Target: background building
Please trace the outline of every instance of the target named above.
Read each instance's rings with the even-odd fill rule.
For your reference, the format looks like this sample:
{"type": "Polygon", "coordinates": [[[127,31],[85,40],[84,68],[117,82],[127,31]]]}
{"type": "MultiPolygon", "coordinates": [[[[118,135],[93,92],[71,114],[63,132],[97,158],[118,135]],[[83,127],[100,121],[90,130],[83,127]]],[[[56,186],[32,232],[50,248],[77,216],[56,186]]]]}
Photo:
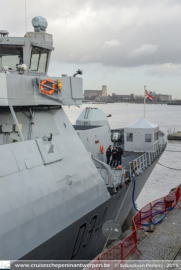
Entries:
{"type": "Polygon", "coordinates": [[[102,90],[84,90],[84,99],[93,99],[93,100],[98,97],[107,97],[107,87],[108,86],[104,85],[102,86],[102,90]]]}
{"type": "MultiPolygon", "coordinates": [[[[127,95],[118,95],[114,93],[113,92],[111,97],[111,95],[107,95],[107,85],[102,85],[102,90],[84,90],[84,99],[86,100],[90,100],[100,102],[144,102],[144,95],[137,95],[131,94],[127,95]]],[[[165,103],[172,101],[172,97],[171,95],[161,94],[156,94],[156,92],[154,91],[149,91],[149,94],[155,98],[154,102],[158,102],[165,103]]]]}
{"type": "Polygon", "coordinates": [[[129,100],[134,100],[134,94],[126,95],[117,95],[114,93],[112,94],[112,98],[114,101],[129,100]]]}
{"type": "Polygon", "coordinates": [[[162,101],[171,101],[172,100],[172,96],[170,95],[160,94],[156,94],[155,90],[154,92],[150,91],[149,90],[149,94],[153,96],[153,98],[154,96],[157,102],[162,101]]]}
{"type": "Polygon", "coordinates": [[[102,90],[85,90],[84,93],[84,99],[94,99],[99,96],[102,96],[102,90]]]}
{"type": "Polygon", "coordinates": [[[107,87],[108,86],[104,85],[102,87],[102,96],[107,96],[107,87]]]}

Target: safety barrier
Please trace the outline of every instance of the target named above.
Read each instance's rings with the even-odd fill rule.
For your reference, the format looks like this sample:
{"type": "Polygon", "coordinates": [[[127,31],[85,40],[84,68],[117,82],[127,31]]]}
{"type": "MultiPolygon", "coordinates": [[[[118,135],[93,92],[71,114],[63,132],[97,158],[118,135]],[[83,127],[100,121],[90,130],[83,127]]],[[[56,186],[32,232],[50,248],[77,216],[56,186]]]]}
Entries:
{"type": "Polygon", "coordinates": [[[180,209],[180,205],[179,207],[178,203],[181,199],[181,185],[177,188],[176,193],[176,207],[177,205],[180,209]]]}
{"type": "Polygon", "coordinates": [[[137,233],[138,232],[134,231],[126,237],[121,243],[119,243],[105,252],[99,256],[99,260],[101,261],[114,260],[124,261],[125,260],[129,257],[129,255],[135,252],[139,259],[139,257],[136,252],[137,249],[141,254],[137,247],[137,233]]]}
{"type": "Polygon", "coordinates": [[[150,203],[145,206],[133,217],[132,222],[132,227],[133,231],[144,226],[144,223],[151,219],[156,215],[160,213],[167,213],[168,210],[176,206],[181,197],[181,185],[179,185],[177,189],[164,197],[158,199],[150,203]]]}
{"type": "Polygon", "coordinates": [[[122,243],[119,243],[113,247],[105,252],[101,255],[100,255],[99,259],[102,260],[122,260],[122,243]]]}
{"type": "Polygon", "coordinates": [[[139,258],[139,257],[136,252],[137,249],[141,255],[141,252],[138,250],[137,245],[138,241],[137,243],[137,235],[136,231],[134,231],[124,239],[121,244],[122,245],[121,252],[121,260],[125,260],[134,252],[138,258],[139,258]]]}
{"type": "Polygon", "coordinates": [[[176,206],[177,203],[176,198],[176,192],[174,191],[170,193],[164,198],[165,200],[165,210],[167,211],[171,208],[176,206]]]}
{"type": "MultiPolygon", "coordinates": [[[[134,252],[138,258],[140,258],[138,254],[135,252],[138,251],[141,255],[142,253],[138,250],[137,243],[138,243],[137,238],[137,233],[138,232],[134,231],[129,235],[120,243],[119,243],[113,247],[106,251],[97,258],[96,259],[92,264],[94,264],[94,266],[94,268],[90,267],[86,270],[94,269],[98,270],[102,270],[106,268],[102,267],[101,266],[101,262],[105,262],[109,261],[109,268],[110,270],[117,269],[117,267],[115,267],[115,261],[118,261],[122,263],[123,264],[126,259],[134,252]],[[112,261],[113,263],[110,262],[112,261]],[[97,266],[95,266],[96,265],[97,263],[97,266]]],[[[118,269],[121,269],[120,265],[118,269]]],[[[125,267],[124,267],[124,269],[129,269],[125,267]]]]}
{"type": "MultiPolygon", "coordinates": [[[[165,196],[153,201],[153,202],[149,203],[136,213],[132,220],[132,233],[125,238],[121,243],[119,243],[113,247],[106,251],[97,258],[94,262],[97,261],[97,263],[101,264],[101,261],[107,261],[116,260],[124,262],[123,261],[125,260],[134,252],[139,259],[139,255],[135,252],[137,251],[141,254],[137,246],[138,243],[137,238],[137,230],[144,226],[144,223],[153,218],[155,215],[164,213],[164,214],[169,210],[176,206],[180,208],[178,204],[179,201],[181,201],[181,185],[179,185],[177,189],[174,191],[165,196]]],[[[101,270],[103,269],[99,266],[100,267],[95,267],[93,268],[97,270],[101,270]]],[[[91,267],[87,269],[92,269],[91,267]]],[[[113,269],[115,268],[111,268],[109,269],[113,269]]]]}

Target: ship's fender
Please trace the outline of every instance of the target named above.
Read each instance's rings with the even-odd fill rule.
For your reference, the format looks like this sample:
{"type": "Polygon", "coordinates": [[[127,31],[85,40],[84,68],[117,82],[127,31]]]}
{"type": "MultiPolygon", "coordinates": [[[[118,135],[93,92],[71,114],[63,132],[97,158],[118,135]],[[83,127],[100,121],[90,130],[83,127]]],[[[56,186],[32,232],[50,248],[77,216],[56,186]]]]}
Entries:
{"type": "Polygon", "coordinates": [[[54,93],[56,88],[56,86],[53,80],[49,79],[47,79],[42,81],[41,80],[40,88],[41,92],[47,95],[50,95],[54,93]],[[50,82],[52,85],[52,89],[49,91],[45,90],[44,88],[44,84],[48,82],[50,82]]]}

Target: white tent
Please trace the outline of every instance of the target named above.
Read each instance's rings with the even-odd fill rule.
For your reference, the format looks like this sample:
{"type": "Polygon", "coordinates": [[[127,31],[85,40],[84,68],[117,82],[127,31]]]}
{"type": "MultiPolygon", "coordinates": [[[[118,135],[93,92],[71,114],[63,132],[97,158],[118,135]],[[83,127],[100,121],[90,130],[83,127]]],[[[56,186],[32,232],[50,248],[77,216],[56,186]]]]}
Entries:
{"type": "Polygon", "coordinates": [[[154,151],[155,147],[155,146],[158,142],[158,136],[159,126],[151,123],[142,117],[139,120],[131,125],[124,128],[124,150],[127,151],[143,152],[147,152],[154,151]]]}

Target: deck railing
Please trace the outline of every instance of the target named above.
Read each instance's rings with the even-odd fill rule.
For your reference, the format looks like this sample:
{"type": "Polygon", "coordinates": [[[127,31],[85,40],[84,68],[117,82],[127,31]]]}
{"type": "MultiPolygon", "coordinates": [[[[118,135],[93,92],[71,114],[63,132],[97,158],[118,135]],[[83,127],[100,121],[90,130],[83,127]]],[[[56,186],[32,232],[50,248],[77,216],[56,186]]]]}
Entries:
{"type": "Polygon", "coordinates": [[[160,137],[159,136],[159,140],[154,146],[154,151],[145,153],[141,156],[137,158],[131,162],[129,164],[129,172],[131,176],[134,173],[138,174],[142,173],[145,169],[153,163],[158,156],[162,153],[165,148],[167,141],[167,139],[165,135],[160,137]]]}

